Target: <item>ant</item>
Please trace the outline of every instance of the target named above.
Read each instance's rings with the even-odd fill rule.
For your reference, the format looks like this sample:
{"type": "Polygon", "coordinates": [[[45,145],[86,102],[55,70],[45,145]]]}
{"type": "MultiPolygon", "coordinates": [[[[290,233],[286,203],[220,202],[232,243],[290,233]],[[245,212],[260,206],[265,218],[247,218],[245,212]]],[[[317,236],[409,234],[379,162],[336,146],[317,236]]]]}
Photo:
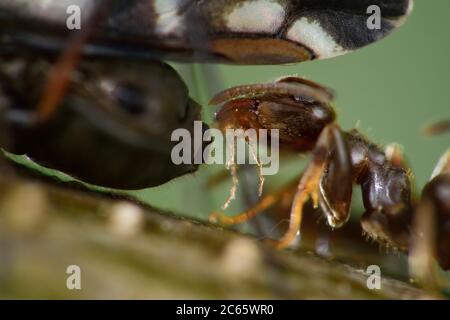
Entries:
{"type": "Polygon", "coordinates": [[[353,185],[360,185],[365,211],[361,218],[361,224],[364,234],[384,246],[410,253],[412,273],[419,276],[424,274],[418,265],[425,254],[434,256],[444,270],[450,269],[450,150],[443,155],[434,171],[431,179],[424,188],[419,200],[414,200],[411,173],[406,164],[401,148],[395,144],[388,145],[385,150],[370,141],[355,129],[344,131],[335,122],[336,115],[332,106],[334,95],[331,90],[314,82],[297,77],[287,76],[272,83],[239,86],[228,89],[216,95],[210,102],[214,105],[223,104],[216,114],[219,129],[279,129],[279,149],[300,153],[312,152],[312,159],[298,181],[264,197],[255,206],[235,216],[213,213],[209,220],[225,225],[239,224],[246,221],[288,197],[293,198],[290,214],[289,228],[280,240],[269,240],[276,248],[286,248],[294,242],[300,229],[305,204],[311,199],[315,208],[320,206],[330,227],[334,229],[342,226],[349,220],[353,185]]]}

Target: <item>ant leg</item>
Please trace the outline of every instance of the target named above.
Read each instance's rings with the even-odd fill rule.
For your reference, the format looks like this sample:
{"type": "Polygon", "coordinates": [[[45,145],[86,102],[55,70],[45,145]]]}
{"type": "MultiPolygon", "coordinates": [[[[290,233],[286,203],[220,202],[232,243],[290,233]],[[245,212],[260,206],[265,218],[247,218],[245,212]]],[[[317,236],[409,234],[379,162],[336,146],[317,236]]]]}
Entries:
{"type": "Polygon", "coordinates": [[[295,240],[300,229],[303,213],[303,207],[307,201],[311,198],[315,208],[320,203],[323,210],[331,227],[339,227],[348,220],[352,188],[352,170],[349,151],[347,145],[340,129],[335,125],[328,125],[322,132],[313,151],[313,158],[301,179],[297,189],[291,209],[289,228],[283,237],[277,241],[270,241],[278,248],[284,248],[288,246],[295,240]]]}
{"type": "MultiPolygon", "coordinates": [[[[230,216],[220,213],[212,213],[209,218],[210,222],[225,225],[232,225],[245,222],[249,220],[265,210],[280,202],[287,203],[291,203],[299,180],[301,175],[292,181],[279,190],[271,193],[263,197],[253,206],[245,211],[234,216],[230,216]]],[[[212,187],[228,179],[229,175],[228,170],[224,170],[213,176],[207,183],[207,187],[212,187]]],[[[248,170],[248,167],[244,167],[244,170],[248,170]]]]}
{"type": "Polygon", "coordinates": [[[239,214],[234,216],[230,216],[220,213],[212,213],[209,218],[210,222],[214,223],[218,223],[224,225],[232,225],[242,223],[247,221],[254,217],[260,213],[276,204],[280,199],[289,196],[295,192],[296,184],[291,183],[280,190],[269,194],[265,196],[254,206],[239,214]]]}
{"type": "Polygon", "coordinates": [[[63,55],[59,59],[51,71],[45,85],[42,98],[37,107],[37,112],[35,115],[36,119],[35,120],[39,122],[47,120],[56,110],[58,105],[64,97],[70,82],[70,77],[71,73],[79,62],[81,57],[81,49],[87,38],[87,32],[81,32],[65,51],[63,55]]]}
{"type": "Polygon", "coordinates": [[[422,200],[416,208],[414,215],[412,227],[413,228],[408,260],[409,270],[410,276],[426,288],[430,290],[435,290],[439,288],[440,278],[435,259],[436,255],[436,246],[437,236],[436,231],[438,227],[437,224],[434,205],[428,200],[422,200]]]}

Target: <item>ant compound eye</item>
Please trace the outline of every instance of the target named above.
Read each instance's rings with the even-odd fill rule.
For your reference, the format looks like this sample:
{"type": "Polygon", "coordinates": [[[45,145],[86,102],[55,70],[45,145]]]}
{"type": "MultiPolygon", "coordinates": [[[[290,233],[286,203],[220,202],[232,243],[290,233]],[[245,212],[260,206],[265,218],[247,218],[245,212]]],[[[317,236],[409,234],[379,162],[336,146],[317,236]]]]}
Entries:
{"type": "Polygon", "coordinates": [[[130,115],[136,116],[141,115],[146,111],[146,98],[147,96],[143,90],[133,85],[126,84],[116,86],[112,94],[117,102],[119,107],[125,112],[130,115]]]}

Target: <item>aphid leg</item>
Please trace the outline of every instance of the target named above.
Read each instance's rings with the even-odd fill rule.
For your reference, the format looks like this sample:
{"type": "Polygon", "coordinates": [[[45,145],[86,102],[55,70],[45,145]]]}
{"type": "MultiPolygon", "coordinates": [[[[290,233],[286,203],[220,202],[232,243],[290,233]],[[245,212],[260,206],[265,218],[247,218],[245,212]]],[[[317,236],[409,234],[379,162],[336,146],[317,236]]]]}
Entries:
{"type": "Polygon", "coordinates": [[[111,1],[106,0],[99,3],[90,17],[87,25],[81,30],[77,32],[69,42],[63,53],[59,58],[50,73],[44,87],[42,98],[37,107],[37,112],[34,116],[33,120],[37,122],[44,121],[47,119],[56,111],[57,107],[63,98],[68,88],[72,71],[74,70],[81,59],[82,53],[82,49],[85,44],[92,35],[96,28],[96,26],[102,19],[107,12],[111,1]]]}
{"type": "Polygon", "coordinates": [[[37,121],[44,121],[50,117],[57,108],[58,105],[63,98],[69,85],[71,72],[73,71],[80,60],[82,44],[85,42],[86,32],[82,31],[71,44],[57,62],[51,71],[45,85],[41,101],[39,102],[35,116],[37,121]]]}

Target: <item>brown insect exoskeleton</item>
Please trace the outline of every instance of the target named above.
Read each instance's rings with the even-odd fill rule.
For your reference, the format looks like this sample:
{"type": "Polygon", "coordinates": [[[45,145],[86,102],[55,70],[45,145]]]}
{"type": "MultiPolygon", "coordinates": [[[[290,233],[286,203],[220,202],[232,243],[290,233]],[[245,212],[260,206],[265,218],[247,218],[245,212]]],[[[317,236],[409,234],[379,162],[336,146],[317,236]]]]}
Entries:
{"type": "MultiPolygon", "coordinates": [[[[50,0],[45,6],[32,1],[14,2],[0,0],[0,131],[0,157],[4,150],[13,155],[24,155],[45,167],[58,170],[86,183],[108,188],[132,190],[157,186],[177,177],[197,171],[198,164],[174,164],[171,158],[171,151],[176,142],[171,140],[171,133],[177,129],[194,130],[194,121],[201,121],[201,107],[189,96],[188,87],[174,69],[159,59],[139,59],[115,52],[109,44],[94,46],[89,45],[93,35],[106,33],[98,26],[109,21],[113,8],[125,10],[117,1],[76,1],[69,3],[80,6],[83,17],[81,30],[68,30],[65,22],[67,18],[66,8],[69,4],[50,0]]],[[[117,35],[116,41],[124,40],[117,35]]]]}
{"type": "Polygon", "coordinates": [[[227,0],[193,1],[113,0],[49,0],[45,1],[25,0],[18,1],[0,0],[0,96],[1,117],[5,117],[6,131],[11,132],[10,145],[0,142],[3,149],[15,154],[26,155],[42,165],[65,172],[85,182],[110,188],[137,189],[159,185],[181,175],[195,171],[198,166],[189,164],[175,165],[170,158],[170,133],[177,128],[193,129],[193,120],[200,120],[199,106],[189,99],[187,89],[172,69],[161,64],[161,60],[174,60],[186,62],[222,62],[238,64],[267,64],[288,63],[330,58],[350,52],[384,38],[403,24],[412,9],[412,0],[374,0],[369,5],[377,5],[382,9],[379,15],[380,28],[367,28],[368,4],[359,0],[341,1],[306,1],[284,0],[275,1],[227,0]],[[79,11],[79,27],[70,26],[71,8],[79,11]],[[78,123],[77,131],[67,132],[68,124],[78,123]],[[35,84],[25,83],[32,78],[35,84]]]}
{"type": "Polygon", "coordinates": [[[422,230],[424,226],[412,228],[413,222],[427,215],[436,220],[435,227],[426,228],[424,237],[436,237],[428,246],[436,246],[436,257],[443,269],[450,269],[450,151],[444,155],[434,173],[433,178],[424,189],[421,200],[416,202],[412,194],[410,172],[406,165],[400,148],[392,144],[384,150],[369,141],[356,130],[344,131],[335,123],[335,114],[332,107],[333,93],[328,89],[311,81],[295,77],[284,77],[274,83],[240,86],[223,91],[212,99],[211,104],[223,104],[215,116],[220,129],[279,129],[279,141],[280,149],[301,153],[312,152],[311,161],[301,176],[300,181],[289,185],[285,188],[262,198],[256,206],[232,217],[216,213],[211,216],[211,220],[227,225],[244,222],[274,205],[287,195],[293,197],[289,229],[280,240],[270,241],[278,248],[288,247],[295,239],[300,229],[305,202],[311,199],[315,207],[320,206],[331,228],[339,228],[349,220],[353,185],[360,184],[365,211],[361,219],[362,228],[367,236],[386,246],[408,253],[412,246],[414,230],[422,230]]]}

